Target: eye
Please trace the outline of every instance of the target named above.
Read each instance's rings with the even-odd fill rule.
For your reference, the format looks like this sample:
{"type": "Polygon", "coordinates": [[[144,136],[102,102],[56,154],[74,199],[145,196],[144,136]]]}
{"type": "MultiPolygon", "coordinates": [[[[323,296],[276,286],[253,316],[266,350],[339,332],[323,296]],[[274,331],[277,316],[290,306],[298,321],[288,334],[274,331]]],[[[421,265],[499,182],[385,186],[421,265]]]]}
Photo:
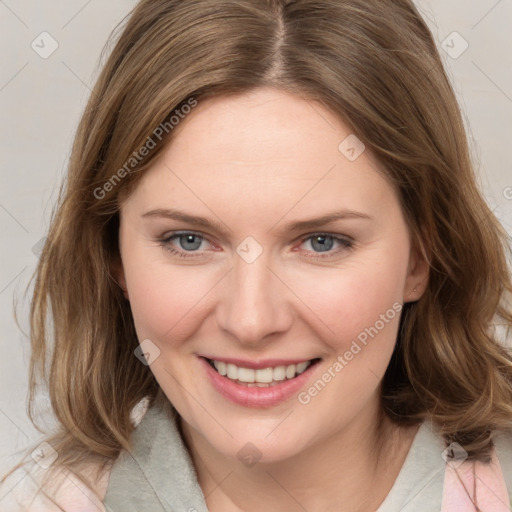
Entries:
{"type": "Polygon", "coordinates": [[[193,253],[201,253],[200,249],[203,243],[207,242],[204,236],[194,232],[175,232],[159,240],[159,241],[163,248],[173,254],[183,258],[200,256],[197,254],[193,253]]]}
{"type": "MultiPolygon", "coordinates": [[[[169,234],[158,240],[161,246],[167,251],[180,258],[197,258],[205,255],[204,253],[208,249],[203,244],[212,244],[203,236],[197,232],[174,232],[169,234]]],[[[350,250],[353,246],[353,241],[347,238],[327,233],[316,233],[302,239],[301,246],[305,246],[306,257],[315,259],[325,259],[336,256],[343,251],[350,250]]]]}
{"type": "Polygon", "coordinates": [[[201,245],[203,241],[202,237],[196,234],[181,234],[177,235],[177,239],[181,248],[187,251],[196,251],[201,245]]]}
{"type": "Polygon", "coordinates": [[[312,252],[318,254],[307,257],[320,258],[336,255],[342,251],[353,248],[353,243],[350,239],[326,233],[316,233],[304,239],[301,245],[309,246],[312,248],[312,252]],[[321,253],[327,253],[324,255],[321,253]]]}

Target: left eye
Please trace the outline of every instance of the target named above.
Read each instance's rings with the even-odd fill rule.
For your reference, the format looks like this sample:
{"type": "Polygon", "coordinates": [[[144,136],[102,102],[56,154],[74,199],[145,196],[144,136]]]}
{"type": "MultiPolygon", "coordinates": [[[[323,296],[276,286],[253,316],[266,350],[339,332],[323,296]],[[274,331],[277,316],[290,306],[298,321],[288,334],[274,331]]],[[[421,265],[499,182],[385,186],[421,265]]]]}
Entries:
{"type": "Polygon", "coordinates": [[[315,252],[326,252],[331,250],[335,244],[335,239],[333,236],[321,235],[315,235],[305,240],[309,241],[311,246],[315,252]]]}
{"type": "Polygon", "coordinates": [[[337,251],[331,251],[337,244],[339,248],[351,248],[353,243],[346,239],[327,234],[315,234],[308,237],[303,240],[303,244],[309,244],[314,252],[318,253],[335,252],[337,251]]]}

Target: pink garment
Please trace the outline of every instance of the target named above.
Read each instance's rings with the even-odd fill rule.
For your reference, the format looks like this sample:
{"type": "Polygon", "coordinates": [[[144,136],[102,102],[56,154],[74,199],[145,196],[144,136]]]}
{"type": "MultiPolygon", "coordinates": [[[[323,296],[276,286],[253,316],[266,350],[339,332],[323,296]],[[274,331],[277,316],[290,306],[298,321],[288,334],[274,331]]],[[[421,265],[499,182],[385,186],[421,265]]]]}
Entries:
{"type": "Polygon", "coordinates": [[[492,448],[492,461],[488,464],[468,460],[447,462],[445,474],[442,505],[441,512],[510,512],[511,506],[501,467],[494,448],[492,448]]]}

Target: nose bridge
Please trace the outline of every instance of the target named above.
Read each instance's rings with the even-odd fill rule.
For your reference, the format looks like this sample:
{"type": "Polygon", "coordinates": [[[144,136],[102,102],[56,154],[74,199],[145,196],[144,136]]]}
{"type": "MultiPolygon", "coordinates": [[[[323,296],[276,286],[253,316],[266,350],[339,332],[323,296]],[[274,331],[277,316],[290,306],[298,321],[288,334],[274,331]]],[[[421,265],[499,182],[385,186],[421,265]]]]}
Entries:
{"type": "Polygon", "coordinates": [[[236,256],[233,270],[230,274],[221,302],[219,310],[219,324],[222,329],[228,331],[242,343],[258,343],[270,334],[282,332],[289,328],[291,321],[290,313],[287,309],[285,289],[269,268],[269,262],[266,254],[262,254],[254,261],[249,263],[242,257],[236,256]]]}

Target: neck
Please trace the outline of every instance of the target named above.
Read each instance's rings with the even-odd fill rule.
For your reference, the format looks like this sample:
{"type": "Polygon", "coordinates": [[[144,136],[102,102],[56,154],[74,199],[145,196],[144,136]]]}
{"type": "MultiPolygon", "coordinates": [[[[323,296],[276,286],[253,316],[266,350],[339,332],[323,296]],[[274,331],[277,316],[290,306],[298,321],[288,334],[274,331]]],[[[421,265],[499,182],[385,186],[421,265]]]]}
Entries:
{"type": "Polygon", "coordinates": [[[183,433],[197,471],[199,483],[206,498],[208,509],[213,512],[254,512],[264,510],[308,511],[313,512],[330,509],[335,505],[338,512],[370,511],[376,510],[389,492],[404,461],[418,427],[400,428],[383,415],[377,406],[364,412],[360,416],[330,437],[311,444],[309,448],[284,460],[259,464],[248,468],[239,461],[218,452],[200,435],[183,422],[183,433]]]}

